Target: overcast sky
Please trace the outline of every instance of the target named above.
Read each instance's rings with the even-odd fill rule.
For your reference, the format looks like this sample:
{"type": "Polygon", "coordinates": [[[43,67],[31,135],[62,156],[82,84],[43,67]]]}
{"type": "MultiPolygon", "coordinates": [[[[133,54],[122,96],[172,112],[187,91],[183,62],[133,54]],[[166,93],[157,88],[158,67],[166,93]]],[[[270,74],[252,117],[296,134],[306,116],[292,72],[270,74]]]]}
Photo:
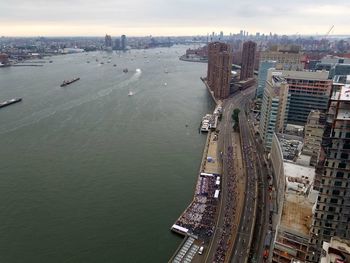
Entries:
{"type": "Polygon", "coordinates": [[[222,31],[226,34],[237,33],[241,29],[254,33],[258,32],[265,33],[274,32],[280,34],[313,34],[324,35],[333,24],[335,26],[332,34],[350,34],[350,0],[213,0],[61,0],[0,0],[0,35],[15,36],[101,36],[107,33],[113,35],[125,34],[130,36],[161,35],[196,35],[222,31]]]}

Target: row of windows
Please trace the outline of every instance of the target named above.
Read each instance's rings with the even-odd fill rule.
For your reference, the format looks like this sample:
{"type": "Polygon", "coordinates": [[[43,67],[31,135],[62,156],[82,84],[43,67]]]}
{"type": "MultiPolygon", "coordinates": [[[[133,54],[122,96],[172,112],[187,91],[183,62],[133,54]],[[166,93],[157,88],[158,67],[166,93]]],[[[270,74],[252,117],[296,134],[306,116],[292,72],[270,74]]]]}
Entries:
{"type": "Polygon", "coordinates": [[[350,132],[347,132],[343,134],[343,133],[342,131],[336,132],[338,131],[333,131],[332,134],[332,138],[350,138],[350,132]]]}
{"type": "MultiPolygon", "coordinates": [[[[325,164],[326,167],[330,167],[334,168],[337,162],[335,161],[326,161],[325,164]]],[[[338,167],[336,168],[346,169],[347,163],[345,162],[338,162],[338,167]]]]}

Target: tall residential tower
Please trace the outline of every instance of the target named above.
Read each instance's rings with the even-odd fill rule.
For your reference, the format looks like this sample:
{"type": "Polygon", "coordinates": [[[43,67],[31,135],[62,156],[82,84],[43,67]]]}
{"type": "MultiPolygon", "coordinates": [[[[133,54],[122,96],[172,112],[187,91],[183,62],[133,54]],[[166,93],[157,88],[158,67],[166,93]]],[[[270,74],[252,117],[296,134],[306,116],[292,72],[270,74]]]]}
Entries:
{"type": "Polygon", "coordinates": [[[208,61],[207,82],[210,88],[213,92],[215,97],[219,99],[224,99],[228,97],[230,92],[231,71],[232,65],[232,52],[230,46],[227,44],[219,42],[213,42],[208,44],[208,61]]]}

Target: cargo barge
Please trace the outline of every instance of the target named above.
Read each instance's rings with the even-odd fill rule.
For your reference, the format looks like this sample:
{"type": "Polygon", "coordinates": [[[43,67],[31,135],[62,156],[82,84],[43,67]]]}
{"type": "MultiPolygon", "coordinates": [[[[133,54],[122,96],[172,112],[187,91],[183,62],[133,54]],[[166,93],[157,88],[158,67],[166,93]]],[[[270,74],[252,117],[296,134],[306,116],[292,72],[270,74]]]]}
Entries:
{"type": "Polygon", "coordinates": [[[64,80],[63,83],[59,86],[63,87],[68,86],[66,85],[72,84],[72,83],[77,81],[81,79],[79,78],[75,78],[71,80],[68,80],[70,81],[64,80]]]}
{"type": "Polygon", "coordinates": [[[22,101],[22,98],[13,98],[15,99],[11,99],[3,102],[1,103],[0,104],[0,108],[8,106],[19,102],[22,101]]]}

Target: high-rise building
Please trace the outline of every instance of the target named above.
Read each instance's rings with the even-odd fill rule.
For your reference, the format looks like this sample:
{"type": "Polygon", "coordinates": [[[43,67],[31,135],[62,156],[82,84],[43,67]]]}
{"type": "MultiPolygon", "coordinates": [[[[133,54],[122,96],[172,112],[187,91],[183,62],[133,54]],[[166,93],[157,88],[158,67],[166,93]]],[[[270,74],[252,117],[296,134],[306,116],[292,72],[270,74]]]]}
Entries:
{"type": "Polygon", "coordinates": [[[288,85],[286,81],[282,78],[275,76],[270,75],[266,83],[266,87],[264,93],[261,109],[261,114],[259,126],[259,130],[261,139],[266,150],[271,150],[272,140],[273,134],[276,132],[282,132],[286,125],[286,118],[288,113],[289,103],[288,85]]]}
{"type": "Polygon", "coordinates": [[[126,50],[127,42],[126,37],[127,36],[123,35],[121,37],[121,48],[122,50],[126,50]]]}
{"type": "Polygon", "coordinates": [[[208,44],[208,61],[207,82],[215,97],[219,99],[224,99],[228,97],[230,92],[231,71],[232,65],[232,52],[230,46],[227,44],[219,42],[213,42],[208,44]]]}
{"type": "Polygon", "coordinates": [[[254,74],[255,52],[256,54],[256,43],[251,41],[248,41],[243,44],[242,59],[242,64],[240,76],[240,80],[246,80],[250,78],[253,78],[254,74]]]}
{"type": "Polygon", "coordinates": [[[284,70],[286,71],[273,70],[273,75],[282,76],[286,80],[289,85],[289,92],[291,96],[287,124],[305,125],[309,114],[311,110],[319,110],[323,111],[327,109],[329,97],[332,85],[332,81],[328,79],[328,72],[322,72],[296,71],[284,70]]]}
{"type": "Polygon", "coordinates": [[[301,64],[302,59],[302,55],[300,51],[300,47],[299,46],[289,45],[280,45],[276,46],[271,46],[269,50],[268,51],[264,51],[260,53],[260,62],[272,60],[277,62],[275,66],[277,70],[302,70],[304,67],[302,63],[301,64]]]}
{"type": "Polygon", "coordinates": [[[310,253],[312,256],[311,261],[318,262],[320,256],[323,241],[329,242],[332,237],[336,236],[343,239],[350,239],[350,193],[349,189],[350,179],[350,100],[350,84],[344,84],[334,83],[333,85],[328,108],[326,121],[321,146],[319,161],[316,167],[316,175],[315,186],[319,189],[319,194],[313,217],[313,221],[311,230],[310,253]]]}
{"type": "Polygon", "coordinates": [[[320,150],[321,144],[324,128],[324,126],[326,118],[324,113],[317,110],[312,110],[309,115],[305,126],[304,137],[304,144],[302,153],[311,156],[310,163],[310,165],[315,166],[317,163],[320,150]]]}
{"type": "Polygon", "coordinates": [[[111,36],[106,34],[105,39],[105,47],[112,47],[112,40],[111,36]]]}
{"type": "Polygon", "coordinates": [[[270,68],[274,68],[276,64],[276,61],[268,60],[269,61],[264,61],[260,62],[260,64],[258,74],[258,85],[256,95],[256,97],[261,98],[263,95],[266,83],[267,75],[268,71],[270,68]]]}
{"type": "Polygon", "coordinates": [[[115,38],[115,50],[120,50],[121,48],[121,41],[118,37],[116,40],[115,38]]]}

